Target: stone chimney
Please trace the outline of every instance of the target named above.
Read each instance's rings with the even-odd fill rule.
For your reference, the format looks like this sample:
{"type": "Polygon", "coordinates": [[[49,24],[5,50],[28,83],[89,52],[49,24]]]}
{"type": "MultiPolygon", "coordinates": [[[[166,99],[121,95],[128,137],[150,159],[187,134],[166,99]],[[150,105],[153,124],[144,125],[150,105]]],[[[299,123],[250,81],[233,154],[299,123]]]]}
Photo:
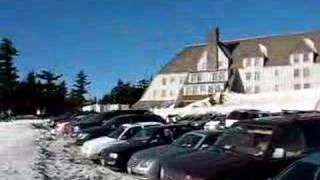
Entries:
{"type": "Polygon", "coordinates": [[[208,65],[207,63],[208,70],[216,70],[218,67],[218,50],[219,34],[219,30],[218,28],[214,28],[209,30],[207,38],[207,51],[208,65]]]}

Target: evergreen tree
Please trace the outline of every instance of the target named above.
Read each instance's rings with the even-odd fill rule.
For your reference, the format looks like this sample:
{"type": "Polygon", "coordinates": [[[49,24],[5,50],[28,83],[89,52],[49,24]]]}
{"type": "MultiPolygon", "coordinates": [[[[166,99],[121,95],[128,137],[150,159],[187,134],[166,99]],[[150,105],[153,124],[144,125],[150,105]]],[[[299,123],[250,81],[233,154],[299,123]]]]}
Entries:
{"type": "Polygon", "coordinates": [[[11,40],[4,38],[0,43],[0,98],[1,108],[2,110],[6,110],[6,108],[12,108],[14,101],[14,97],[15,91],[17,87],[18,82],[17,80],[18,76],[17,74],[17,70],[14,64],[14,60],[18,53],[17,49],[15,48],[11,40]]]}
{"type": "Polygon", "coordinates": [[[64,108],[61,104],[62,100],[60,94],[62,88],[60,86],[59,81],[62,76],[63,75],[59,74],[58,75],[51,71],[47,70],[42,70],[41,72],[36,75],[40,80],[41,84],[41,109],[44,109],[46,114],[50,114],[52,115],[62,113],[64,108]]]}
{"type": "Polygon", "coordinates": [[[71,91],[71,97],[76,103],[78,107],[82,107],[86,102],[87,101],[85,97],[85,96],[88,92],[87,88],[90,83],[88,79],[88,77],[85,73],[85,72],[81,70],[77,75],[76,78],[75,82],[71,91]]]}

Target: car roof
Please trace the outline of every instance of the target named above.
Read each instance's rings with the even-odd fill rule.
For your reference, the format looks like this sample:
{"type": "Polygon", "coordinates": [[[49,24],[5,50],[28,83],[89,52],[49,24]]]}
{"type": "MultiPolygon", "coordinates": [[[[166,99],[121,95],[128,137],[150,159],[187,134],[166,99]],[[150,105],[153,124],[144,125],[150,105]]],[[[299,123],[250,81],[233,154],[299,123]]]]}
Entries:
{"type": "Polygon", "coordinates": [[[129,128],[133,127],[146,126],[161,125],[162,125],[162,123],[156,122],[136,122],[138,123],[124,124],[121,126],[129,128]]]}

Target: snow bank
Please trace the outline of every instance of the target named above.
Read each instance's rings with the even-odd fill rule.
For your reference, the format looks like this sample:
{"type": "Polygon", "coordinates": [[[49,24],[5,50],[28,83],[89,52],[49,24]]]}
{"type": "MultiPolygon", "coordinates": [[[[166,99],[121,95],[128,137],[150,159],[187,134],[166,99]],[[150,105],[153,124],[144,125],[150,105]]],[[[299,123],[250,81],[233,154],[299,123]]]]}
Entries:
{"type": "Polygon", "coordinates": [[[171,114],[177,114],[181,116],[192,114],[203,114],[209,112],[218,112],[227,113],[235,109],[259,109],[261,110],[275,112],[283,110],[320,110],[320,89],[309,89],[305,90],[276,92],[253,94],[247,94],[229,93],[225,94],[225,98],[226,102],[222,105],[210,106],[209,100],[208,98],[191,104],[183,108],[175,108],[157,109],[153,109],[154,113],[161,115],[162,117],[166,117],[171,114]]]}

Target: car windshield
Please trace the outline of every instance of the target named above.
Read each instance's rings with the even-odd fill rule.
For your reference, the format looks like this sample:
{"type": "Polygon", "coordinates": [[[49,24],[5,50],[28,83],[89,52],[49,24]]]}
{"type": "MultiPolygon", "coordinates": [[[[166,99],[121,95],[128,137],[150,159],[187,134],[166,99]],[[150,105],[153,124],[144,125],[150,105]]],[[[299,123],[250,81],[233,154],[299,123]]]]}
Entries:
{"type": "Polygon", "coordinates": [[[317,165],[309,163],[301,162],[299,162],[290,167],[285,173],[274,179],[277,180],[298,180],[303,179],[318,180],[320,179],[319,175],[320,169],[317,165]]]}
{"type": "Polygon", "coordinates": [[[175,141],[174,140],[173,145],[180,146],[180,147],[195,148],[195,147],[200,141],[203,137],[199,135],[193,133],[190,133],[186,134],[182,136],[175,141]]]}
{"type": "Polygon", "coordinates": [[[131,138],[131,140],[136,140],[147,139],[151,138],[151,137],[157,129],[158,128],[156,128],[148,127],[150,128],[146,128],[142,129],[131,138]]]}
{"type": "Polygon", "coordinates": [[[120,136],[127,128],[123,126],[120,126],[120,127],[113,131],[108,135],[108,137],[116,139],[118,139],[120,136]]]}
{"type": "Polygon", "coordinates": [[[228,130],[220,136],[215,144],[215,147],[221,148],[226,150],[230,150],[242,153],[251,155],[258,156],[264,155],[270,143],[273,132],[274,131],[270,128],[247,126],[238,125],[238,126],[233,127],[228,130]]]}

